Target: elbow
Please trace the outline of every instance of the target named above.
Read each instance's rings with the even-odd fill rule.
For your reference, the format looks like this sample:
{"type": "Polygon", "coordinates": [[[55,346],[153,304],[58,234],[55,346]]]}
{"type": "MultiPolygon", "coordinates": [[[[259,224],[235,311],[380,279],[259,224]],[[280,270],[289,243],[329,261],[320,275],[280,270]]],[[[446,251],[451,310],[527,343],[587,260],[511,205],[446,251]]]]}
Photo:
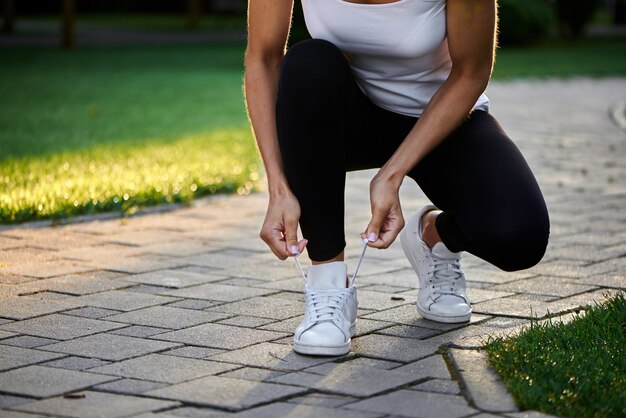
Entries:
{"type": "Polygon", "coordinates": [[[282,62],[284,55],[284,50],[277,51],[271,50],[266,50],[259,48],[255,48],[248,46],[245,52],[244,59],[244,66],[247,73],[252,68],[257,68],[260,66],[267,68],[279,68],[282,62]]]}
{"type": "Polygon", "coordinates": [[[452,78],[460,80],[465,84],[467,84],[474,88],[481,93],[486,89],[491,77],[493,66],[492,62],[481,65],[471,66],[453,66],[450,76],[452,78]]]}

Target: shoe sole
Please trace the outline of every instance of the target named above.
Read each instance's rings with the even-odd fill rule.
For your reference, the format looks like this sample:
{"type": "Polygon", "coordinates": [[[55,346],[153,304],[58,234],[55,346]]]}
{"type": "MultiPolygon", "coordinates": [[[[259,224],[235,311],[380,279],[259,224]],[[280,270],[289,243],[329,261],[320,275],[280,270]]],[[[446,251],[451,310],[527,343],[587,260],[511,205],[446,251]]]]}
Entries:
{"type": "Polygon", "coordinates": [[[331,347],[325,346],[312,346],[294,342],[293,350],[298,353],[301,354],[319,356],[339,356],[344,355],[350,352],[351,348],[351,343],[349,342],[341,346],[335,346],[331,347]]]}
{"type": "MultiPolygon", "coordinates": [[[[344,344],[337,346],[318,346],[303,344],[298,342],[294,340],[293,350],[299,354],[319,356],[339,356],[347,354],[351,351],[351,340],[344,344]]],[[[356,328],[356,323],[350,327],[350,334],[352,338],[355,334],[356,328]]]]}
{"type": "MultiPolygon", "coordinates": [[[[415,235],[417,230],[422,213],[418,213],[409,219],[400,235],[400,239],[402,248],[413,269],[417,273],[418,269],[416,261],[417,257],[417,249],[415,248],[417,244],[413,244],[411,240],[417,241],[417,236],[415,235]]],[[[418,300],[416,303],[418,313],[425,318],[434,322],[447,323],[464,323],[469,321],[471,317],[471,311],[469,314],[458,316],[443,316],[432,314],[421,307],[418,300]]]]}

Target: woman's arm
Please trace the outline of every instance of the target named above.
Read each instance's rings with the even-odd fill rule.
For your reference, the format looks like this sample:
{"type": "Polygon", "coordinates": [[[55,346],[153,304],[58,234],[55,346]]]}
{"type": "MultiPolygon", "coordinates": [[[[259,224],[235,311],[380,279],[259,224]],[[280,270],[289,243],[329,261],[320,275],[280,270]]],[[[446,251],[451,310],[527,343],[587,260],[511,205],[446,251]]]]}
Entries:
{"type": "Polygon", "coordinates": [[[248,8],[248,43],[245,56],[245,68],[244,91],[249,119],[263,160],[268,181],[270,200],[265,220],[260,235],[277,257],[282,259],[304,250],[307,240],[297,241],[297,229],[300,213],[300,205],[291,192],[284,174],[277,136],[275,117],[275,108],[280,67],[284,56],[290,25],[293,4],[293,0],[250,0],[248,8]]]}
{"type": "Polygon", "coordinates": [[[245,57],[245,68],[244,91],[248,114],[257,143],[265,166],[270,194],[286,189],[287,182],[282,171],[282,164],[278,145],[275,120],[275,106],[279,73],[281,64],[284,56],[289,29],[293,4],[293,0],[250,0],[248,10],[248,41],[245,57]]]}
{"type": "Polygon", "coordinates": [[[496,0],[447,0],[447,38],[452,64],[450,75],[431,100],[416,124],[396,151],[373,179],[370,188],[372,208],[372,219],[364,236],[369,236],[373,231],[378,241],[369,244],[374,247],[386,248],[394,241],[404,224],[397,200],[397,193],[404,177],[429,152],[435,147],[465,120],[488,83],[494,63],[496,31],[496,0]],[[394,219],[389,219],[392,212],[394,219]]]}

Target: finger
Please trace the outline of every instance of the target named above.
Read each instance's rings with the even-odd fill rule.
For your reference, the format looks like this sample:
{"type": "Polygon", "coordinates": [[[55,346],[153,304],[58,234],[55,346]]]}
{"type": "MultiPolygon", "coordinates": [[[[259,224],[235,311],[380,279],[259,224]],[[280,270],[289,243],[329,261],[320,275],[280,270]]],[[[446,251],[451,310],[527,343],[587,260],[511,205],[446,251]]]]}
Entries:
{"type": "Polygon", "coordinates": [[[298,242],[298,253],[301,254],[304,250],[305,249],[307,244],[308,244],[308,240],[307,239],[303,239],[298,242]]]}
{"type": "Polygon", "coordinates": [[[373,209],[373,213],[372,218],[369,223],[365,232],[365,237],[362,238],[367,238],[370,244],[376,242],[379,238],[381,228],[385,219],[385,215],[386,215],[383,211],[379,210],[373,209]]]}
{"type": "Polygon", "coordinates": [[[261,239],[267,244],[272,252],[281,260],[285,260],[290,254],[285,250],[283,234],[277,230],[263,228],[260,234],[261,239]]]}
{"type": "Polygon", "coordinates": [[[285,233],[284,231],[285,240],[284,247],[289,255],[296,255],[300,253],[298,240],[297,237],[297,232],[298,220],[295,218],[291,219],[285,219],[285,233]]]}
{"type": "Polygon", "coordinates": [[[383,226],[379,235],[379,239],[374,243],[370,246],[380,249],[385,249],[389,247],[395,240],[401,231],[404,226],[404,218],[400,215],[392,215],[383,226]]]}

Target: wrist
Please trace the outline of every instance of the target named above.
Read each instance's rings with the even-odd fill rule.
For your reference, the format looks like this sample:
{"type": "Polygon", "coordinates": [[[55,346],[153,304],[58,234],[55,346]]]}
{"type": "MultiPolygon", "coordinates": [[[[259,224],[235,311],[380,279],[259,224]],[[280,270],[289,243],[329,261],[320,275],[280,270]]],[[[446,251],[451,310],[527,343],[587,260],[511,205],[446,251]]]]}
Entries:
{"type": "Polygon", "coordinates": [[[274,198],[284,196],[291,193],[290,187],[285,179],[276,179],[275,181],[271,181],[270,182],[268,178],[268,190],[270,198],[274,198]]]}
{"type": "Polygon", "coordinates": [[[380,179],[392,185],[396,188],[399,189],[401,185],[406,174],[401,168],[384,165],[379,171],[377,175],[380,179]]]}

